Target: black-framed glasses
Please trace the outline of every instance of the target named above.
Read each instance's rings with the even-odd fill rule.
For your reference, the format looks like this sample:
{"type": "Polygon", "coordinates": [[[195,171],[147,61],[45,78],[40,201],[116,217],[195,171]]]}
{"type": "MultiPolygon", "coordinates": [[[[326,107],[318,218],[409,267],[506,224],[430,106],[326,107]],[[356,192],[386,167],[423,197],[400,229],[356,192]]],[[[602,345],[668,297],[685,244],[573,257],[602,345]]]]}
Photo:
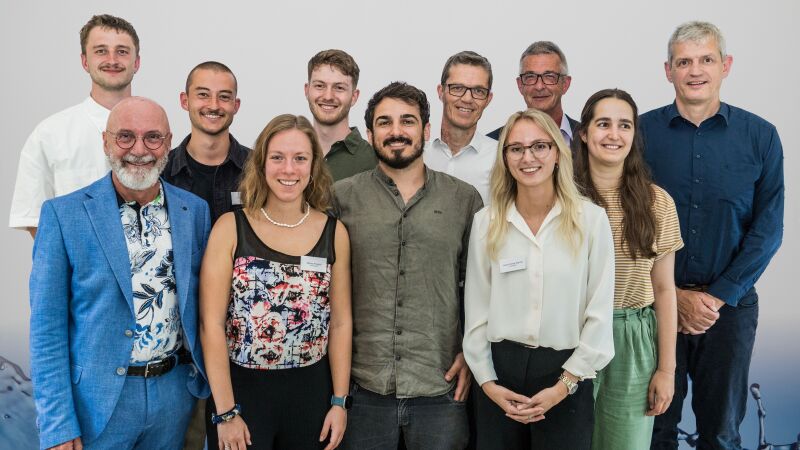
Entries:
{"type": "Polygon", "coordinates": [[[542,81],[545,85],[556,85],[564,74],[557,73],[553,72],[546,72],[541,74],[533,72],[525,72],[527,73],[520,74],[519,77],[523,85],[535,85],[538,81],[540,77],[542,81]]]}
{"type": "Polygon", "coordinates": [[[469,87],[459,84],[447,84],[446,86],[449,94],[458,97],[463,97],[469,90],[473,99],[482,100],[486,99],[490,93],[489,89],[482,87],[469,87]]]}
{"type": "Polygon", "coordinates": [[[141,136],[138,136],[132,132],[128,131],[121,131],[117,133],[106,131],[110,134],[115,137],[116,144],[122,149],[127,150],[132,148],[138,139],[142,140],[146,148],[150,150],[156,150],[160,148],[169,134],[163,135],[157,132],[148,132],[141,136]]]}
{"type": "Polygon", "coordinates": [[[545,141],[542,140],[534,142],[528,146],[524,146],[519,144],[509,144],[503,147],[509,159],[521,159],[528,150],[531,154],[531,155],[538,159],[543,159],[547,157],[552,148],[556,144],[552,141],[545,141]]]}

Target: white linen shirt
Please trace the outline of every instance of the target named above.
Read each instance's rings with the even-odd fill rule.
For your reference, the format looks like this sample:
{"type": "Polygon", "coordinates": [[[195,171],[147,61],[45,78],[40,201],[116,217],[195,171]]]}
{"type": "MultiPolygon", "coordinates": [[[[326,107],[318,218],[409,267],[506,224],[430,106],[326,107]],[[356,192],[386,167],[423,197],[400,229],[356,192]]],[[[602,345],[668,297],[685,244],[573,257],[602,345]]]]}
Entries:
{"type": "Polygon", "coordinates": [[[110,169],[103,150],[102,132],[105,128],[110,111],[89,97],[81,103],[52,115],[38,124],[27,140],[21,152],[9,220],[9,226],[15,228],[38,227],[41,206],[45,200],[70,193],[104,176],[110,169]]]}
{"type": "Polygon", "coordinates": [[[468,145],[461,149],[454,155],[446,143],[438,137],[433,139],[426,144],[423,156],[426,166],[434,170],[453,176],[474,186],[478,191],[485,205],[489,205],[491,200],[489,191],[490,175],[496,158],[498,141],[476,132],[468,145]]]}
{"type": "Polygon", "coordinates": [[[497,260],[490,260],[486,250],[486,239],[489,223],[490,208],[485,208],[475,214],[469,245],[465,298],[466,322],[463,349],[465,359],[479,384],[498,379],[492,362],[491,343],[508,340],[532,347],[547,347],[557,350],[576,349],[562,367],[580,379],[591,378],[611,360],[614,354],[612,327],[614,278],[614,250],[611,230],[605,211],[587,200],[581,200],[579,219],[584,236],[576,255],[560,234],[561,203],[557,201],[543,222],[538,233],[534,236],[513,203],[506,214],[509,225],[505,241],[499,250],[497,260]]]}

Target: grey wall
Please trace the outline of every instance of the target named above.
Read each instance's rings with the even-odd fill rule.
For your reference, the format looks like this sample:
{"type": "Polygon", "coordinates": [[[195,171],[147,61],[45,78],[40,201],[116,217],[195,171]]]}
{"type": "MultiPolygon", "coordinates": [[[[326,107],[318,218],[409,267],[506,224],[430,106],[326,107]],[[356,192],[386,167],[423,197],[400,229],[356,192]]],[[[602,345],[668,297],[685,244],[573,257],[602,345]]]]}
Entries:
{"type": "MultiPolygon", "coordinates": [[[[760,383],[770,412],[771,436],[778,441],[789,441],[800,429],[800,384],[796,374],[800,372],[798,312],[794,282],[799,272],[790,255],[800,253],[798,191],[794,178],[800,171],[796,149],[800,141],[795,108],[800,102],[796,79],[800,69],[797,58],[799,3],[793,0],[762,2],[743,1],[599,2],[562,2],[551,8],[543,2],[440,2],[412,0],[403,2],[248,2],[238,6],[210,1],[137,1],[28,2],[1,0],[0,39],[2,102],[0,117],[4,149],[0,172],[0,220],[6,225],[20,149],[32,128],[44,117],[84,99],[90,84],[79,63],[78,30],[92,14],[106,12],[128,18],[136,27],[142,42],[141,69],[134,81],[134,94],[151,97],[166,106],[177,141],[188,132],[188,120],[177,99],[189,69],[199,62],[213,58],[230,65],[239,78],[242,106],[232,129],[241,142],[251,144],[262,127],[276,114],[287,112],[308,114],[302,90],[308,58],[322,48],[342,48],[353,54],[361,68],[361,99],[353,111],[351,122],[363,129],[363,114],[368,96],[392,80],[405,80],[426,90],[433,106],[432,123],[438,127],[441,111],[435,88],[446,57],[467,48],[487,56],[494,66],[494,99],[478,128],[482,133],[498,127],[510,113],[525,106],[515,87],[518,55],[532,40],[555,40],[567,54],[574,83],[565,98],[565,110],[575,117],[588,95],[607,86],[629,90],[643,111],[671,102],[674,94],[663,73],[667,39],[677,24],[693,19],[711,20],[724,31],[734,62],[731,74],[723,85],[723,100],[761,115],[776,125],[783,140],[787,186],[784,245],[757,286],[762,297],[760,326],[751,377],[760,383]]],[[[2,306],[0,317],[0,354],[28,369],[28,318],[27,281],[32,241],[27,234],[4,227],[0,227],[2,306]]],[[[745,421],[746,445],[753,448],[754,415],[751,411],[745,421]]]]}

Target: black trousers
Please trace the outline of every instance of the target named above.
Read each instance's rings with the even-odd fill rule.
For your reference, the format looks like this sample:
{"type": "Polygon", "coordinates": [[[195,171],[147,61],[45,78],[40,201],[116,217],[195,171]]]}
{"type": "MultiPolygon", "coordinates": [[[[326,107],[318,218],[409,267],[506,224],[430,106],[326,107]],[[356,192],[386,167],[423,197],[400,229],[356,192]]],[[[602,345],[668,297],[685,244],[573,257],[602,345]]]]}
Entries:
{"type": "Polygon", "coordinates": [[[758,320],[758,296],[753,288],[740,301],[737,307],[726,305],[719,310],[720,315],[717,321],[706,333],[699,335],[677,334],[675,393],[671,404],[663,415],[656,415],[651,450],[678,449],[677,427],[680,422],[683,403],[689,388],[687,376],[692,379],[692,408],[696,419],[698,436],[697,449],[728,449],[737,450],[742,448],[739,427],[746,413],[748,390],[748,376],[758,320]]]}
{"type": "MultiPolygon", "coordinates": [[[[319,437],[325,417],[330,408],[330,398],[332,394],[332,386],[329,361],[327,355],[313,365],[300,368],[269,370],[247,369],[231,362],[230,369],[235,401],[242,406],[242,417],[247,425],[251,435],[252,446],[247,449],[280,450],[306,450],[324,448],[327,442],[319,443],[319,437]]],[[[206,412],[208,444],[209,450],[218,449],[218,438],[216,426],[211,424],[210,415],[217,410],[212,398],[208,399],[206,412]]]]}
{"type": "MultiPolygon", "coordinates": [[[[502,409],[483,393],[481,388],[476,389],[477,427],[477,450],[513,450],[517,449],[568,450],[590,449],[594,420],[593,389],[591,379],[580,382],[576,393],[568,396],[545,414],[545,419],[531,424],[522,424],[507,417],[502,409]]],[[[562,366],[572,353],[572,349],[559,351],[548,348],[530,348],[508,341],[491,344],[493,364],[498,377],[497,383],[517,393],[530,397],[545,388],[553,386],[563,371],[562,366]]]]}

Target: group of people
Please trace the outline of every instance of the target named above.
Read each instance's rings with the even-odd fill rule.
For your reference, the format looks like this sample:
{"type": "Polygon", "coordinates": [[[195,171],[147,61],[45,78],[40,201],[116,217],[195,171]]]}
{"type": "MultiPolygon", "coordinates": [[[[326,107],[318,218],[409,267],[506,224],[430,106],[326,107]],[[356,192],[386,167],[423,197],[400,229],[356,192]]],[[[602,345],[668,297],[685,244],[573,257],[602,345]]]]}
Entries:
{"type": "Polygon", "coordinates": [[[286,113],[270,120],[250,150],[228,132],[240,104],[235,74],[221,62],[203,62],[190,71],[179,102],[189,114],[191,132],[174,150],[167,114],[154,100],[131,96],[131,82],[139,66],[139,39],[130,22],[98,14],[81,29],[81,62],[93,81],[90,96],[80,104],[49,117],[34,130],[22,151],[9,224],[35,236],[31,277],[31,364],[42,449],[179,448],[260,449],[528,449],[675,449],[682,406],[691,379],[699,448],[738,450],[758,311],[755,283],[782,242],[784,190],[782,149],[776,129],[762,118],[720,101],[720,86],[733,64],[719,29],[707,22],[679,25],[670,39],[664,72],[676,90],[674,103],[640,115],[633,98],[621,89],[604,89],[589,97],[577,122],[565,114],[560,101],[572,82],[565,55],[554,42],[538,41],[523,51],[516,83],[527,106],[486,137],[476,132],[478,122],[492,98],[492,69],[487,58],[467,50],[447,59],[436,91],[444,109],[438,136],[431,136],[430,105],[422,89],[393,81],[370,97],[365,114],[366,140],[349,121],[349,111],[359,98],[359,68],[351,56],[340,50],[323,50],[310,59],[305,93],[313,120],[286,113]]]}

